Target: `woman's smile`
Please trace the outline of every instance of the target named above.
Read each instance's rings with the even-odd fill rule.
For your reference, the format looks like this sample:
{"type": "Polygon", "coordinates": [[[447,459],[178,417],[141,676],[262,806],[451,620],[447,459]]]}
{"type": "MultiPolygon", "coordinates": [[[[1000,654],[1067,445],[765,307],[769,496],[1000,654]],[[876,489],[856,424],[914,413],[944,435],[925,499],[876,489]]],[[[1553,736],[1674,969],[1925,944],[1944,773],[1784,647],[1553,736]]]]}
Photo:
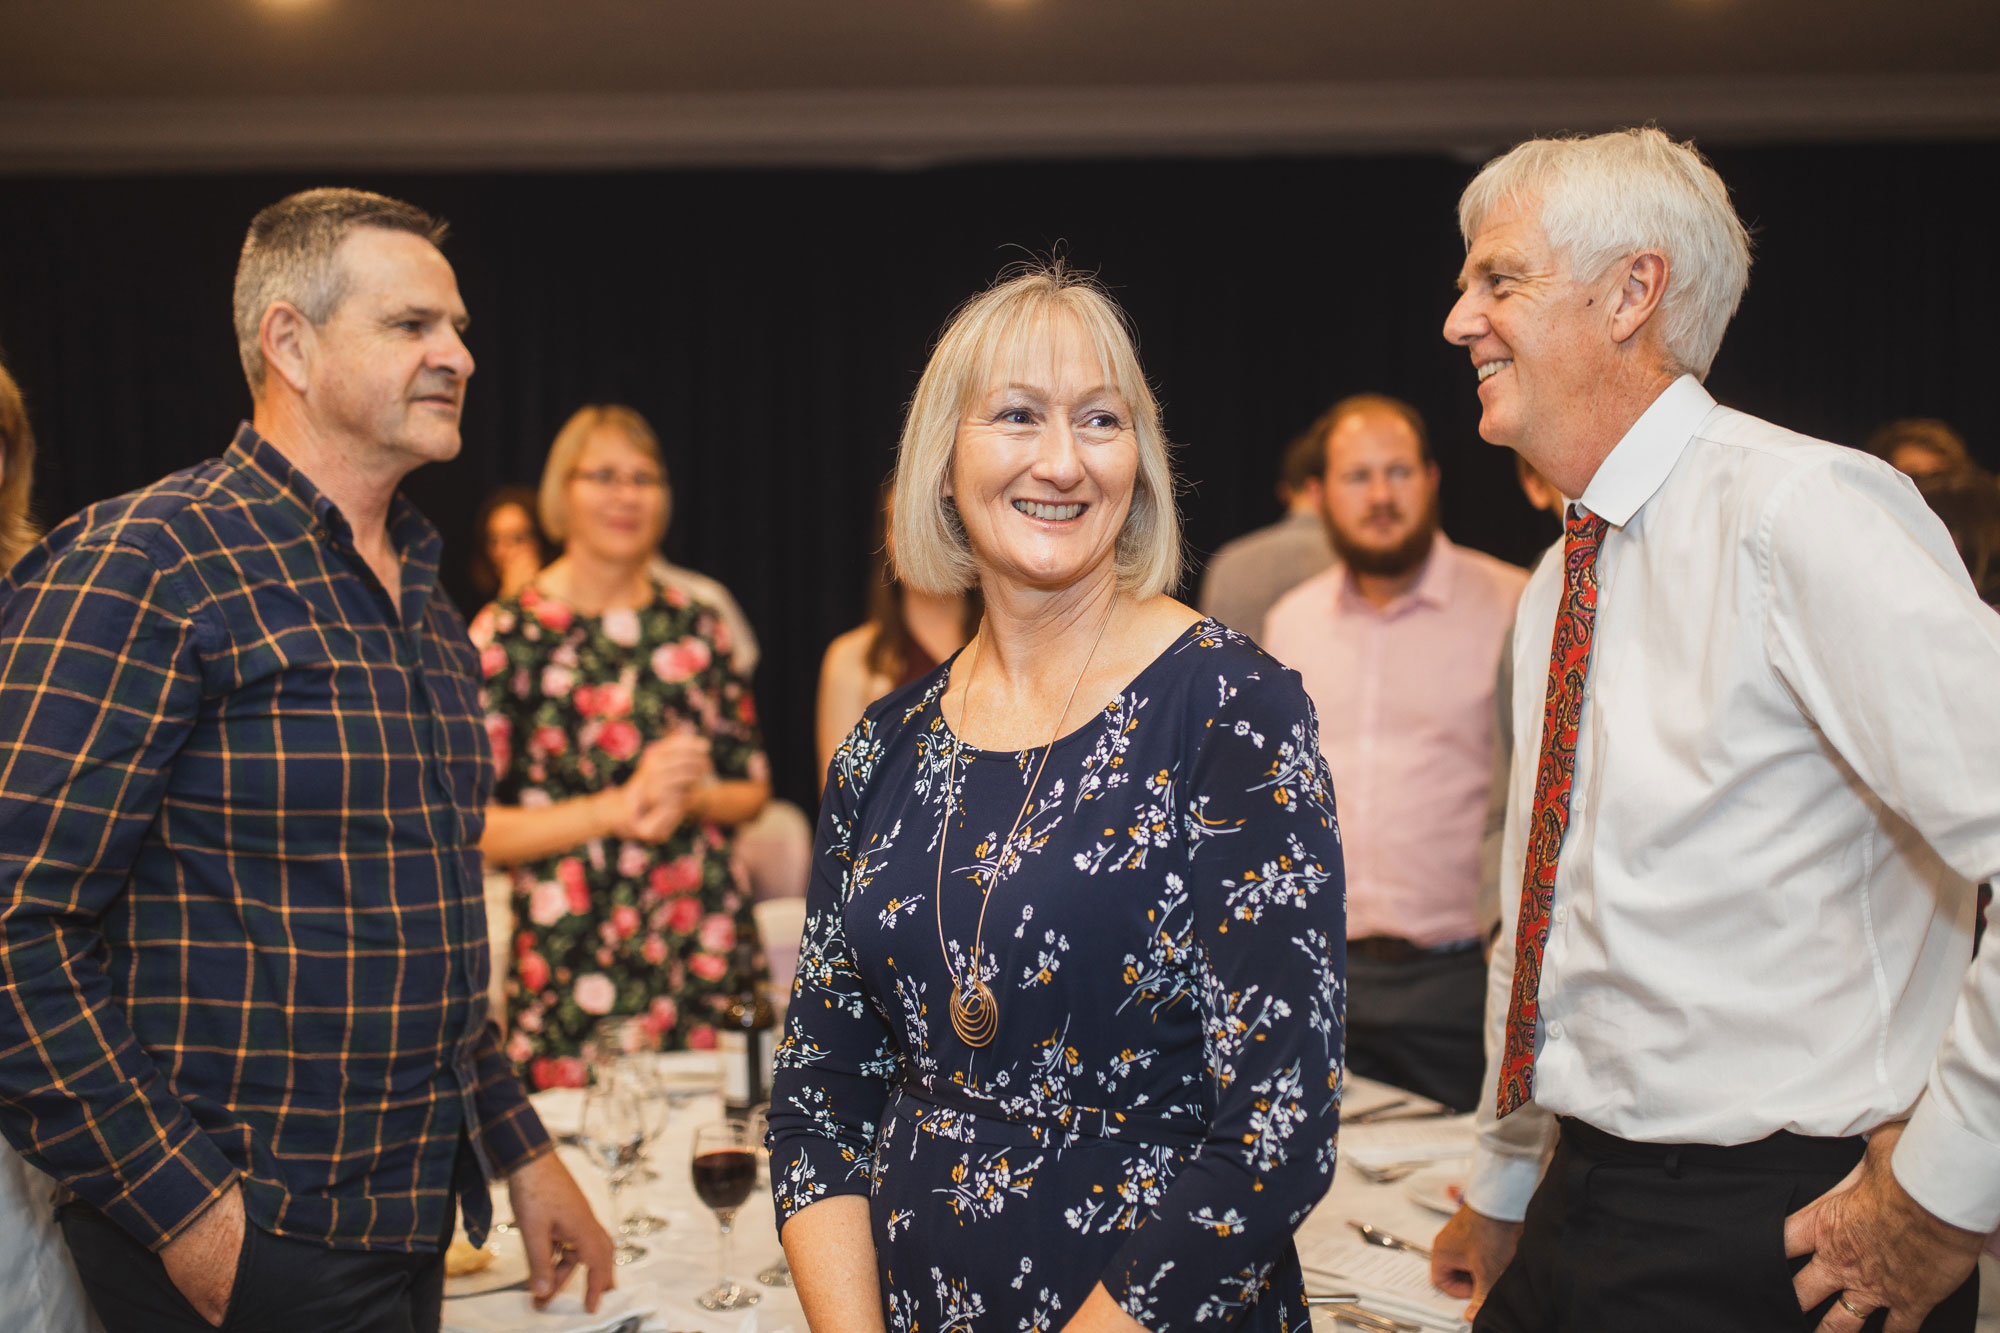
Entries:
{"type": "Polygon", "coordinates": [[[1042,502],[1024,499],[1017,499],[1012,502],[1016,511],[1036,520],[1060,523],[1074,521],[1090,506],[1084,503],[1042,502]]]}

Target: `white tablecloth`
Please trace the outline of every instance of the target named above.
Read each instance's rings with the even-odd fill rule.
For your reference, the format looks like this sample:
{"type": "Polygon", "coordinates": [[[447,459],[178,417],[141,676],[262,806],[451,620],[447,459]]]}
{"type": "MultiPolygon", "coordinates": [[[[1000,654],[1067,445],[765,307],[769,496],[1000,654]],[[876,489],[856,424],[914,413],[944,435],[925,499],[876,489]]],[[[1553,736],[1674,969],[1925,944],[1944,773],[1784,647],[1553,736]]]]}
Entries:
{"type": "MultiPolygon", "coordinates": [[[[619,1271],[619,1309],[654,1308],[648,1330],[700,1330],[704,1333],[809,1333],[794,1291],[757,1286],[763,1299],[751,1311],[717,1314],[701,1309],[693,1298],[713,1284],[718,1239],[714,1216],[694,1197],[686,1166],[694,1125],[721,1118],[720,1100],[707,1097],[676,1113],[663,1143],[651,1150],[658,1180],[623,1191],[672,1221],[669,1230],[637,1240],[650,1251],[644,1259],[619,1271]]],[[[1302,1252],[1313,1253],[1316,1240],[1344,1230],[1349,1219],[1361,1220],[1428,1247],[1445,1217],[1412,1201],[1407,1180],[1373,1185],[1352,1169],[1339,1169],[1329,1193],[1298,1233],[1302,1252]]],[[[446,1303],[445,1326],[473,1333],[571,1333],[580,1328],[604,1328],[610,1320],[586,1321],[578,1301],[579,1277],[550,1314],[536,1314],[519,1292],[446,1303]]],[[[736,1219],[738,1279],[745,1282],[780,1255],[767,1186],[762,1180],[736,1219]]],[[[1982,1260],[1982,1333],[2000,1332],[2000,1266],[1989,1257],[1982,1260]]],[[[581,1098],[577,1092],[539,1094],[535,1100],[552,1130],[574,1129],[581,1098]]],[[[605,1218],[610,1216],[603,1178],[577,1152],[562,1150],[570,1168],[605,1218]]],[[[1367,1107],[1384,1098],[1381,1086],[1353,1079],[1346,1093],[1349,1108],[1367,1107]]],[[[1333,1279],[1308,1271],[1309,1291],[1336,1289],[1333,1279]]],[[[1337,1333],[1332,1320],[1315,1310],[1315,1326],[1324,1333],[1337,1333]]],[[[495,1191],[496,1211],[506,1217],[505,1191],[495,1191]]]]}
{"type": "MultiPolygon", "coordinates": [[[[618,1270],[618,1310],[654,1309],[645,1328],[723,1333],[808,1333],[795,1291],[755,1285],[753,1275],[781,1257],[767,1183],[762,1179],[736,1219],[737,1278],[760,1292],[760,1303],[747,1312],[708,1312],[694,1298],[715,1283],[718,1236],[714,1215],[694,1197],[688,1173],[688,1152],[696,1125],[722,1118],[720,1099],[706,1096],[673,1113],[664,1138],[647,1152],[658,1179],[629,1185],[621,1192],[620,1209],[628,1212],[635,1200],[671,1222],[668,1230],[634,1240],[648,1250],[646,1257],[618,1270]]],[[[1319,1229],[1343,1231],[1350,1216],[1426,1244],[1444,1219],[1410,1201],[1402,1183],[1372,1185],[1351,1171],[1339,1171],[1332,1190],[1301,1230],[1302,1245],[1319,1229]]],[[[581,1314],[579,1275],[549,1313],[534,1313],[524,1293],[513,1292],[445,1302],[445,1326],[471,1333],[565,1333],[607,1326],[609,1319],[588,1320],[581,1314]]],[[[582,1094],[563,1091],[538,1094],[533,1101],[550,1130],[558,1133],[576,1128],[582,1094]]],[[[558,1150],[604,1220],[612,1217],[605,1180],[578,1151],[558,1150]]],[[[1308,1287],[1316,1291],[1331,1288],[1331,1281],[1309,1273],[1308,1287]]],[[[496,1215],[507,1217],[505,1189],[495,1191],[496,1215]]],[[[478,1277],[451,1282],[447,1290],[481,1286],[478,1277]]],[[[1350,1100],[1365,1089],[1350,1088],[1350,1100]]]]}
{"type": "MultiPolygon", "coordinates": [[[[617,1272],[618,1293],[604,1311],[655,1310],[645,1328],[713,1333],[807,1333],[807,1325],[794,1291],[757,1285],[753,1275],[781,1257],[767,1181],[762,1177],[735,1219],[736,1278],[759,1292],[762,1300],[748,1311],[710,1312],[697,1305],[695,1297],[715,1284],[719,1239],[716,1216],[694,1196],[689,1171],[689,1152],[696,1126],[723,1118],[719,1096],[704,1096],[671,1113],[663,1138],[647,1149],[648,1163],[658,1176],[651,1182],[636,1178],[620,1192],[619,1210],[628,1214],[637,1202],[670,1222],[666,1230],[631,1239],[649,1252],[617,1272]]],[[[444,1327],[470,1333],[565,1333],[608,1326],[610,1319],[588,1320],[581,1313],[582,1274],[577,1275],[547,1313],[535,1313],[523,1291],[445,1301],[444,1327]]],[[[559,1148],[565,1162],[607,1225],[613,1218],[605,1177],[578,1150],[559,1148]]],[[[583,1094],[565,1090],[536,1094],[533,1103],[553,1134],[576,1129],[583,1094]]],[[[447,1283],[447,1293],[483,1285],[476,1275],[447,1283]]],[[[510,1216],[503,1187],[493,1193],[497,1219],[510,1216]]],[[[497,1245],[518,1245],[518,1235],[499,1238],[497,1245]]]]}

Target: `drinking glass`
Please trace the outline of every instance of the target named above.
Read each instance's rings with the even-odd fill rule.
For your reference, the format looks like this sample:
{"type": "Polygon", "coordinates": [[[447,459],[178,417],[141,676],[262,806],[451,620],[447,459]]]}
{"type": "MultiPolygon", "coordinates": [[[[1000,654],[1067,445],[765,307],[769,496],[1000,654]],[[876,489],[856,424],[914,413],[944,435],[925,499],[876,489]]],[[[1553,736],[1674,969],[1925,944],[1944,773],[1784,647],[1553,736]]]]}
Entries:
{"type": "MultiPolygon", "coordinates": [[[[645,1131],[637,1173],[644,1181],[658,1178],[645,1159],[647,1149],[657,1142],[667,1123],[667,1101],[654,1067],[655,1055],[646,1049],[647,1039],[638,1019],[624,1016],[602,1018],[593,1028],[584,1050],[593,1081],[614,1080],[628,1083],[641,1102],[645,1131]]],[[[631,1212],[616,1221],[616,1231],[625,1236],[649,1236],[668,1228],[669,1221],[636,1202],[631,1212]]]]}
{"type": "MultiPolygon", "coordinates": [[[[654,1054],[644,1051],[626,1055],[619,1061],[617,1077],[629,1082],[640,1101],[644,1130],[639,1173],[644,1180],[654,1180],[658,1177],[646,1160],[651,1150],[662,1140],[669,1118],[669,1102],[666,1090],[658,1076],[654,1054]]],[[[618,1224],[621,1234],[643,1236],[652,1235],[669,1228],[669,1220],[647,1209],[642,1202],[636,1202],[633,1208],[618,1224]]]]}
{"type": "Polygon", "coordinates": [[[734,1279],[733,1224],[735,1213],[752,1192],[756,1177],[756,1155],[741,1122],[724,1121],[697,1127],[691,1150],[691,1171],[696,1194],[717,1216],[720,1234],[717,1285],[697,1298],[702,1307],[712,1311],[741,1309],[758,1303],[761,1294],[734,1279]]]}
{"type": "MultiPolygon", "coordinates": [[[[619,1192],[639,1163],[641,1147],[647,1134],[644,1101],[630,1082],[610,1073],[598,1078],[586,1092],[576,1143],[607,1178],[613,1216],[617,1216],[619,1192]]],[[[625,1266],[648,1253],[645,1248],[621,1238],[615,1249],[615,1263],[625,1266]]]]}
{"type": "MultiPolygon", "coordinates": [[[[768,1185],[769,1155],[765,1146],[769,1125],[768,1116],[769,1102],[753,1107],[749,1119],[749,1138],[760,1165],[760,1176],[768,1185]]],[[[777,1260],[757,1273],[756,1280],[763,1285],[778,1288],[789,1288],[795,1285],[786,1257],[781,1250],[777,1260]]]]}

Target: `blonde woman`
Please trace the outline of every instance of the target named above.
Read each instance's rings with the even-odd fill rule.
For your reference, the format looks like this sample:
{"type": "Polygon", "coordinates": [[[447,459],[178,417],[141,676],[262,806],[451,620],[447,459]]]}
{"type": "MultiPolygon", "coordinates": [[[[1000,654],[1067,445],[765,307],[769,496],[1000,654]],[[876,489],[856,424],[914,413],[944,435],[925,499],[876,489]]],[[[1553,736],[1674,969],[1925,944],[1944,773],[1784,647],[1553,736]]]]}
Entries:
{"type": "Polygon", "coordinates": [[[487,606],[471,627],[482,654],[485,706],[498,777],[481,847],[489,864],[512,869],[517,926],[508,995],[509,1053],[536,1088],[582,1084],[581,1047],[592,1026],[606,1016],[638,1016],[653,1045],[713,1047],[719,1011],[740,987],[754,931],[751,897],[730,865],[734,829],[757,814],[769,797],[768,771],[749,686],[731,665],[731,639],[718,610],[656,580],[648,567],[667,524],[666,475],[655,436],[639,413],[616,405],[584,407],[563,427],[551,449],[538,496],[543,528],[567,549],[516,596],[487,606]]]}
{"type": "Polygon", "coordinates": [[[1299,678],[1242,638],[1167,596],[1181,567],[1173,480],[1156,410],[1121,314],[1101,289],[1058,268],[1022,272],[975,298],[950,323],[916,389],[900,445],[893,514],[898,576],[931,595],[982,589],[986,612],[976,637],[938,670],[872,704],[833,757],[806,927],[770,1115],[773,1189],[799,1293],[815,1333],[908,1328],[1127,1330],[1208,1323],[1276,1332],[1309,1326],[1292,1231],[1330,1183],[1342,1019],[1343,877],[1330,782],[1299,678]]]}

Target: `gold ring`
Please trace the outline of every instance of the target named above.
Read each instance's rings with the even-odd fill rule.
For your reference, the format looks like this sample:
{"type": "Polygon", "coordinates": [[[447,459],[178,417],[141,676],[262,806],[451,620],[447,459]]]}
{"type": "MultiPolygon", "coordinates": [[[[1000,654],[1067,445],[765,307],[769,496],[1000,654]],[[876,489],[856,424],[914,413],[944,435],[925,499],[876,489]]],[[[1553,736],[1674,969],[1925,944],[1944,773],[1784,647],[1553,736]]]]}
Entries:
{"type": "Polygon", "coordinates": [[[1837,1298],[1837,1304],[1848,1313],[1859,1319],[1866,1319],[1872,1311],[1858,1308],[1849,1299],[1844,1291],[1837,1298]]]}

